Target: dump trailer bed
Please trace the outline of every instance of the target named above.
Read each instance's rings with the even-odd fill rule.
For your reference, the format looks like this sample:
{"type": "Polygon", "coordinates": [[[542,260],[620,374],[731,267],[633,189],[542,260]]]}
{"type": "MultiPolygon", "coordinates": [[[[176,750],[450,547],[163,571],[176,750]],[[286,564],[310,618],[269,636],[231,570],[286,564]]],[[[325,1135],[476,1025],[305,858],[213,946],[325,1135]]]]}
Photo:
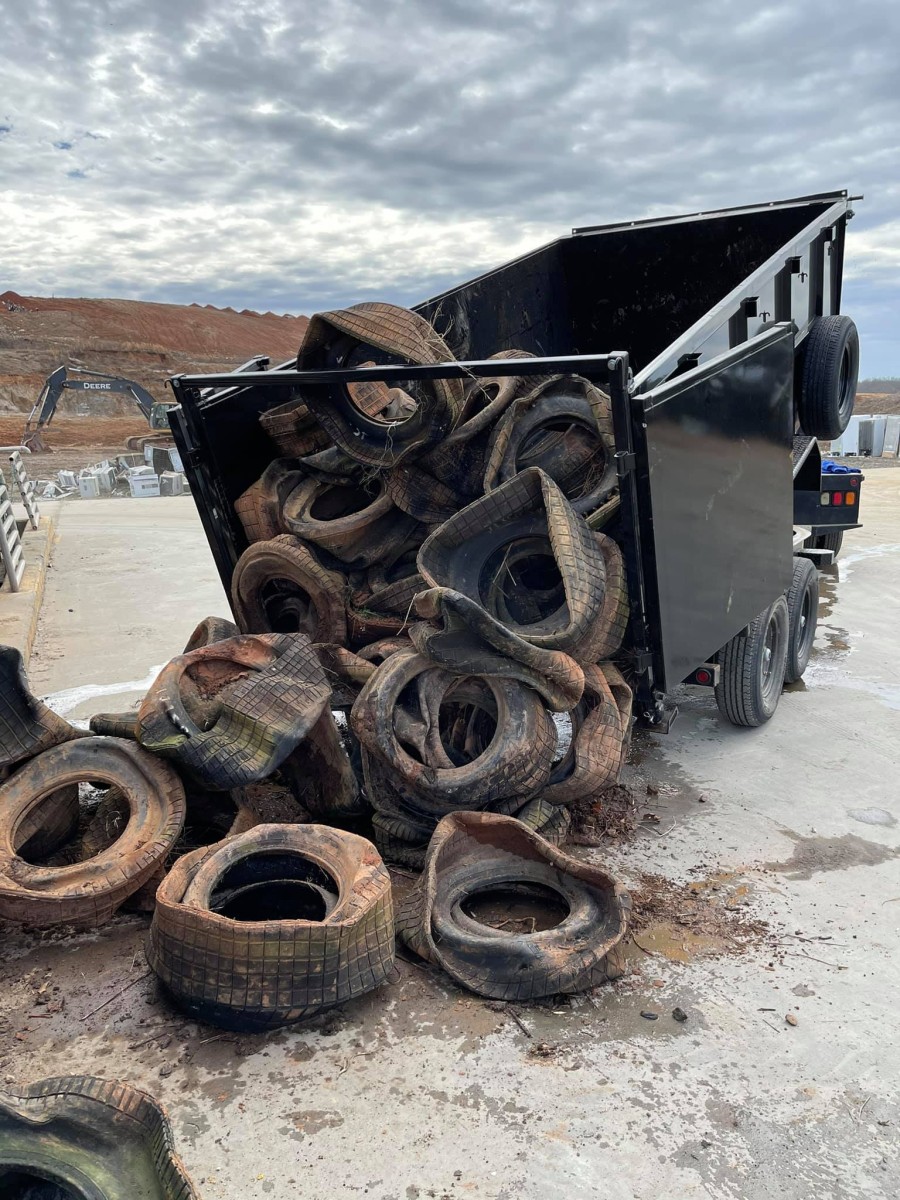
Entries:
{"type": "Polygon", "coordinates": [[[171,413],[172,427],[226,591],[236,562],[247,543],[233,504],[271,461],[272,447],[259,425],[259,415],[310,388],[334,389],[365,380],[573,373],[585,376],[611,396],[622,509],[615,535],[625,553],[630,601],[629,653],[640,717],[665,728],[673,712],[666,695],[682,681],[714,682],[721,650],[791,587],[797,523],[817,534],[857,526],[860,482],[843,487],[839,514],[830,499],[834,478],[823,475],[813,424],[828,398],[817,387],[826,365],[839,386],[842,420],[855,390],[855,365],[845,336],[841,362],[822,365],[838,331],[846,222],[853,214],[844,191],[762,205],[574,230],[569,235],[416,306],[446,340],[458,362],[426,367],[377,367],[296,372],[294,363],[243,375],[176,376],[171,382],[180,406],[171,413]],[[487,357],[505,349],[527,350],[536,358],[501,364],[487,357]]]}

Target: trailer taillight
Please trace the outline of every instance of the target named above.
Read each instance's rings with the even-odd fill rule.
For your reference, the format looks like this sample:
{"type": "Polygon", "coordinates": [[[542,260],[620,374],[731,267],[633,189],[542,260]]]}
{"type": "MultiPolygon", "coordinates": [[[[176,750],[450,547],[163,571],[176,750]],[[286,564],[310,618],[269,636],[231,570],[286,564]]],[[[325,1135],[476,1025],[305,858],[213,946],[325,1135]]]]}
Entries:
{"type": "Polygon", "coordinates": [[[822,492],[820,498],[820,502],[822,506],[826,506],[830,505],[831,499],[830,493],[826,492],[822,492]]]}
{"type": "Polygon", "coordinates": [[[852,492],[847,492],[845,495],[845,503],[850,506],[856,502],[856,495],[852,492]]]}
{"type": "Polygon", "coordinates": [[[836,493],[832,493],[832,504],[836,506],[843,504],[843,494],[839,492],[834,492],[836,493]]]}

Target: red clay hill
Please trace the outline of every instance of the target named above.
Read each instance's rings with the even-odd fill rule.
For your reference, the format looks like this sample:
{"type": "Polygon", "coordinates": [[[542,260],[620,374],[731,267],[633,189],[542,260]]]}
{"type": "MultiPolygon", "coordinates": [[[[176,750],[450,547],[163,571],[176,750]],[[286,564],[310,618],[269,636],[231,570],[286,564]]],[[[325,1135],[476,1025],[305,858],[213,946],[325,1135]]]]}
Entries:
{"type": "MultiPolygon", "coordinates": [[[[307,325],[308,318],[197,305],[179,305],[128,300],[26,297],[8,290],[0,295],[0,413],[23,412],[31,407],[46,376],[58,365],[81,366],[138,381],[160,400],[172,397],[164,379],[174,373],[229,369],[260,353],[270,356],[273,365],[295,357],[307,325]]],[[[59,417],[80,415],[100,417],[128,416],[141,423],[140,413],[122,396],[71,394],[60,403],[59,417]]]]}

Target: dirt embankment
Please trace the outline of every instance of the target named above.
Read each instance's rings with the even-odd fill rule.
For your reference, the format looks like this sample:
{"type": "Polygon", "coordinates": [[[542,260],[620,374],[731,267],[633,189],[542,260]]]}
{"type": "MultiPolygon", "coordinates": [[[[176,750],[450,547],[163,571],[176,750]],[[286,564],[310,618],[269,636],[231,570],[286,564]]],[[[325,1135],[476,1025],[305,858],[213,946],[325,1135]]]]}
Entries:
{"type": "MultiPolygon", "coordinates": [[[[165,384],[166,377],[180,372],[230,370],[256,355],[268,355],[274,365],[295,356],[307,324],[307,318],[194,305],[187,306],[124,300],[27,297],[8,291],[0,294],[0,409],[1,413],[26,412],[33,406],[46,376],[59,365],[80,366],[133,380],[143,385],[158,401],[172,397],[165,384]]],[[[134,417],[136,410],[128,396],[71,392],[60,401],[60,414],[67,410],[72,417],[134,417]]],[[[93,442],[110,444],[105,436],[93,442]]]]}

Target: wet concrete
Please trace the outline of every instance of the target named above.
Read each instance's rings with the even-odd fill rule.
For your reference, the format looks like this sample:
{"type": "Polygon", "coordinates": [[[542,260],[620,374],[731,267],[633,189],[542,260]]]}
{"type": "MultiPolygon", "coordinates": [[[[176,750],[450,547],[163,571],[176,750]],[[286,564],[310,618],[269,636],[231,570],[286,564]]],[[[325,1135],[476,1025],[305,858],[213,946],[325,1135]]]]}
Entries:
{"type": "MultiPolygon", "coordinates": [[[[616,869],[638,896],[652,878],[668,881],[637,941],[626,978],[591,994],[545,1005],[516,1007],[516,1016],[460,991],[436,969],[400,961],[396,983],[309,1024],[270,1035],[237,1036],[201,1026],[172,1010],[143,961],[146,917],[122,916],[94,935],[34,935],[4,927],[0,973],[0,1078],[24,1082],[58,1072],[89,1071],[142,1085],[169,1106],[180,1150],[205,1200],[356,1196],[393,1200],[433,1197],[551,1200],[576,1197],[834,1200],[897,1196],[900,1173],[900,1031],[895,1002],[900,979],[900,886],[896,746],[900,729],[892,690],[900,676],[900,548],[900,472],[883,472],[866,483],[866,528],[848,535],[842,564],[823,585],[822,626],[805,684],[786,693],[772,723],[758,731],[723,726],[709,692],[683,690],[680,717],[669,737],[638,738],[630,780],[656,818],[601,850],[578,850],[616,869]],[[691,921],[692,907],[714,900],[764,935],[716,938],[691,921]]],[[[94,665],[66,626],[48,618],[44,631],[56,653],[43,690],[134,680],[179,648],[195,620],[215,610],[212,564],[198,551],[164,577],[180,625],[174,646],[158,636],[156,604],[144,605],[154,631],[140,655],[94,665]]],[[[119,588],[104,609],[105,637],[138,620],[132,598],[119,588]]],[[[81,567],[78,584],[84,604],[99,606],[103,590],[87,583],[81,567]]],[[[60,617],[66,593],[62,587],[48,597],[60,617]]],[[[130,565],[143,570],[139,541],[130,565]]]]}

